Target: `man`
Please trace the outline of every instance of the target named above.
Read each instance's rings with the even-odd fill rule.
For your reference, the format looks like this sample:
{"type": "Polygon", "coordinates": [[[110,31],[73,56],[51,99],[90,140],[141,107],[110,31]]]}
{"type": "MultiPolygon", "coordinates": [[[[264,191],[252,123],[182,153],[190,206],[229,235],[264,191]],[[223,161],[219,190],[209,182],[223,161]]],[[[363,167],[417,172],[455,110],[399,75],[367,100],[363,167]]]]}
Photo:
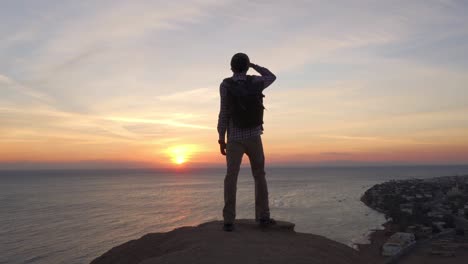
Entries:
{"type": "Polygon", "coordinates": [[[220,86],[220,95],[221,103],[217,127],[219,136],[220,153],[226,155],[227,171],[224,182],[224,195],[225,203],[223,211],[224,224],[223,229],[228,232],[233,231],[236,213],[236,202],[237,180],[243,155],[248,155],[255,184],[255,208],[256,220],[263,228],[275,223],[270,217],[268,197],[268,191],[264,167],[265,160],[261,137],[263,130],[263,96],[262,91],[275,81],[276,76],[267,69],[258,65],[251,63],[248,56],[243,53],[237,53],[232,57],[231,62],[232,77],[224,79],[220,86]],[[254,68],[261,76],[246,75],[249,68],[254,68]],[[224,138],[227,131],[227,144],[224,138]]]}

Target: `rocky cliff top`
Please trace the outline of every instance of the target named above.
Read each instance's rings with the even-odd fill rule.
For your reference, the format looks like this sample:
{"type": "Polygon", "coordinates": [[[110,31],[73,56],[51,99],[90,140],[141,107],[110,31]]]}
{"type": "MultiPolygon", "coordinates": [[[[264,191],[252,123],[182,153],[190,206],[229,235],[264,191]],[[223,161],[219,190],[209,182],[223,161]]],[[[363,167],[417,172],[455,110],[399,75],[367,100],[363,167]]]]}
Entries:
{"type": "Polygon", "coordinates": [[[91,264],[128,264],[132,263],[147,264],[172,263],[208,264],[212,263],[235,264],[263,263],[267,264],[284,263],[305,263],[309,264],[320,263],[335,264],[360,263],[369,263],[350,247],[317,235],[294,232],[294,224],[287,222],[278,221],[277,225],[267,228],[261,228],[252,220],[237,220],[235,232],[222,232],[222,222],[218,221],[208,222],[195,227],[182,227],[166,233],[152,233],[113,248],[101,256],[92,261],[91,264]]]}

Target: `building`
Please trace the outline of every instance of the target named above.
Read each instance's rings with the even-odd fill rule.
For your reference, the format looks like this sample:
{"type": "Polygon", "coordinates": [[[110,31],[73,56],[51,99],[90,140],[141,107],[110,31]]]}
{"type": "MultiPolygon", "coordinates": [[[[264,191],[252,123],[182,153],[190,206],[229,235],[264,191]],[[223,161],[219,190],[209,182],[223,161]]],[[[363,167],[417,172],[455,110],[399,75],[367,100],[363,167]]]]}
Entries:
{"type": "Polygon", "coordinates": [[[393,256],[399,253],[406,248],[416,243],[414,234],[410,233],[398,232],[394,234],[393,234],[382,247],[382,255],[385,256],[393,256]]]}
{"type": "Polygon", "coordinates": [[[431,237],[432,233],[432,227],[430,227],[422,225],[416,224],[418,225],[413,225],[408,227],[406,231],[406,232],[414,234],[415,238],[418,239],[428,238],[431,237]]]}
{"type": "Polygon", "coordinates": [[[443,221],[433,221],[432,224],[434,226],[441,232],[445,230],[446,223],[443,221]]]}
{"type": "Polygon", "coordinates": [[[459,188],[457,183],[457,185],[453,187],[447,192],[447,196],[451,197],[460,196],[462,195],[462,193],[459,188]]]}
{"type": "Polygon", "coordinates": [[[460,233],[464,234],[464,236],[468,236],[468,220],[463,217],[455,217],[455,224],[457,232],[460,233]]]}

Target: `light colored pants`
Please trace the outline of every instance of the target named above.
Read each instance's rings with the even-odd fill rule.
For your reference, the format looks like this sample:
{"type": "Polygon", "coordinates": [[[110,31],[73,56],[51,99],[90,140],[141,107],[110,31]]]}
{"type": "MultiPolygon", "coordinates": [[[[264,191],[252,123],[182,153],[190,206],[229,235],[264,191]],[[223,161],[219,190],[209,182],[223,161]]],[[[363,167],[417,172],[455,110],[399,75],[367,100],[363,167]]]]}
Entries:
{"type": "Polygon", "coordinates": [[[269,219],[270,217],[268,197],[268,191],[264,167],[265,161],[261,135],[241,140],[232,140],[228,141],[226,150],[227,170],[224,182],[224,193],[225,205],[223,211],[224,223],[234,223],[236,215],[236,203],[237,181],[241,163],[244,152],[248,157],[250,162],[252,173],[255,183],[255,208],[256,220],[265,219],[269,219]]]}

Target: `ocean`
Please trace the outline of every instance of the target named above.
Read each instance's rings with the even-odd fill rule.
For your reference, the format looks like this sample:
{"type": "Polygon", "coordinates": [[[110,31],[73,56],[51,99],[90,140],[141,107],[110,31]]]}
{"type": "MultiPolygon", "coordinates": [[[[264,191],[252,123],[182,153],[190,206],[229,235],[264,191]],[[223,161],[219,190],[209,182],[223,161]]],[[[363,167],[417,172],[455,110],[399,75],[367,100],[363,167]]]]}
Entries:
{"type": "MultiPolygon", "coordinates": [[[[224,169],[211,168],[186,171],[152,170],[99,170],[37,171],[0,171],[0,263],[16,264],[23,263],[64,263],[75,264],[88,263],[114,246],[138,238],[147,233],[169,231],[177,227],[197,225],[206,221],[222,219],[224,169]]],[[[368,208],[359,200],[364,191],[373,185],[393,179],[422,178],[468,174],[468,166],[416,166],[412,167],[284,168],[267,168],[267,180],[269,185],[271,214],[273,218],[296,223],[296,231],[318,234],[351,246],[355,243],[364,243],[371,229],[379,228],[385,220],[383,215],[368,208]]],[[[237,202],[237,218],[254,218],[254,196],[253,179],[248,169],[243,168],[239,176],[237,202]]]]}

